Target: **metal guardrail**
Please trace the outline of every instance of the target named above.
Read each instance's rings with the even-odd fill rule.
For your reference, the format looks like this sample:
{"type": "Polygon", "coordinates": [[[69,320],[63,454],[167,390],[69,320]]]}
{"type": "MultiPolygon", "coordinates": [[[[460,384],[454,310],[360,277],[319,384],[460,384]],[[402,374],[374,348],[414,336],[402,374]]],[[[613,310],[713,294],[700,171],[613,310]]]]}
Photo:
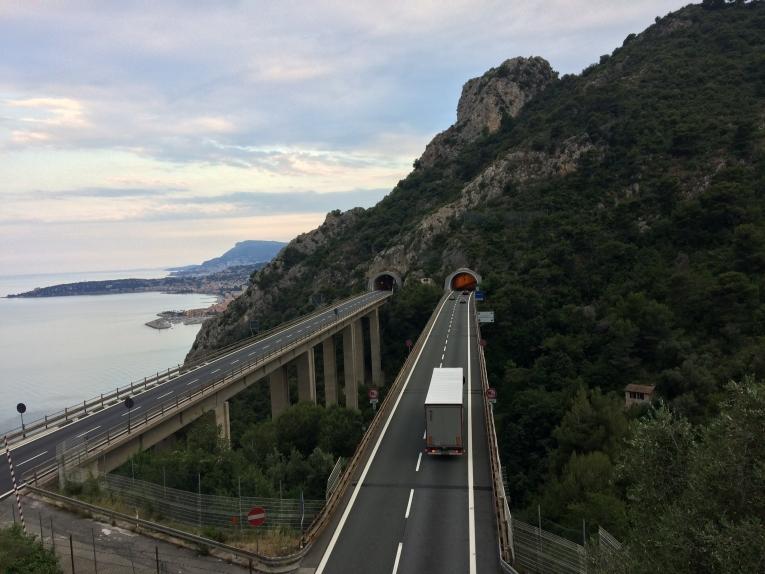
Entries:
{"type": "Polygon", "coordinates": [[[326,488],[325,493],[325,501],[330,498],[331,495],[337,486],[344,465],[344,461],[343,457],[339,457],[336,462],[327,480],[326,488]]]}
{"type": "Polygon", "coordinates": [[[173,537],[201,547],[214,548],[227,552],[243,561],[246,565],[251,560],[253,565],[260,572],[278,574],[296,571],[299,566],[301,560],[305,553],[305,548],[287,557],[271,557],[262,555],[210,539],[160,524],[94,505],[56,493],[39,488],[35,486],[27,485],[27,489],[38,495],[90,513],[97,516],[104,516],[111,520],[119,520],[123,522],[151,532],[173,537]]]}
{"type": "Polygon", "coordinates": [[[35,436],[52,428],[59,428],[77,420],[82,417],[116,404],[126,396],[139,393],[169,381],[214,360],[253,344],[293,325],[324,312],[330,308],[335,307],[360,296],[356,294],[323,306],[308,314],[280,324],[273,328],[238,342],[198,357],[193,361],[156,373],[156,375],[132,382],[124,386],[90,399],[47,415],[20,426],[8,430],[3,433],[11,445],[35,436]]]}
{"type": "MultiPolygon", "coordinates": [[[[515,561],[512,526],[508,500],[505,492],[493,413],[493,409],[486,396],[486,391],[489,387],[487,370],[483,347],[478,344],[478,350],[482,389],[485,425],[488,444],[490,465],[492,481],[492,490],[499,542],[499,554],[503,567],[508,571],[514,571],[510,565],[515,561]]],[[[475,326],[477,337],[477,342],[481,340],[480,323],[475,315],[475,326]]]]}
{"type": "Polygon", "coordinates": [[[278,347],[270,349],[266,354],[234,368],[223,374],[221,378],[207,383],[202,383],[193,389],[177,395],[174,400],[169,400],[144,411],[143,416],[130,417],[130,421],[109,428],[97,435],[83,438],[74,444],[69,440],[63,447],[57,457],[57,464],[49,462],[28,468],[24,473],[23,480],[35,482],[50,475],[61,463],[65,468],[80,465],[84,462],[95,458],[117,441],[141,432],[158,419],[163,420],[166,415],[174,414],[206,398],[216,391],[239,379],[245,374],[267,363],[275,356],[302,345],[306,340],[319,337],[323,333],[350,319],[362,314],[370,308],[377,306],[388,297],[384,297],[368,303],[358,309],[354,309],[329,318],[318,330],[300,335],[278,347]]]}
{"type": "Polygon", "coordinates": [[[330,521],[338,505],[343,498],[357,471],[365,459],[370,444],[379,433],[395,403],[396,398],[420,350],[424,346],[427,332],[435,321],[440,307],[446,295],[444,295],[419,335],[415,344],[382,402],[368,429],[363,436],[332,494],[323,510],[310,526],[302,539],[306,551],[321,534],[326,526],[330,521]]]}

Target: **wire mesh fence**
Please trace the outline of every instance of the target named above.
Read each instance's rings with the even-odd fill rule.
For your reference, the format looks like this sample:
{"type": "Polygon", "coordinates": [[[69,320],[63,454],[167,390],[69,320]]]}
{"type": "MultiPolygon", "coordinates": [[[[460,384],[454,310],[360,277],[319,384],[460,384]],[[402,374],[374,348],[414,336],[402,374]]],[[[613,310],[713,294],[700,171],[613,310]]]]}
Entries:
{"type": "Polygon", "coordinates": [[[526,572],[532,573],[559,574],[587,574],[587,552],[585,547],[566,539],[514,518],[512,524],[516,564],[526,572]]]}
{"type": "Polygon", "coordinates": [[[32,513],[27,522],[27,532],[43,547],[53,551],[57,557],[61,568],[65,574],[137,574],[152,573],[161,574],[178,573],[197,574],[233,572],[247,572],[248,568],[225,564],[217,560],[204,561],[190,552],[153,543],[148,539],[144,544],[126,543],[124,536],[114,539],[104,535],[105,530],[98,525],[88,531],[72,531],[70,524],[55,520],[52,516],[41,513],[32,513]]]}
{"type": "Polygon", "coordinates": [[[106,475],[98,479],[100,491],[127,506],[142,510],[152,518],[199,528],[207,527],[241,529],[247,528],[247,517],[250,509],[257,507],[265,510],[266,519],[261,528],[266,530],[287,528],[299,531],[308,526],[319,513],[324,505],[325,500],[249,497],[231,497],[200,494],[166,487],[152,483],[117,475],[106,475]]]}

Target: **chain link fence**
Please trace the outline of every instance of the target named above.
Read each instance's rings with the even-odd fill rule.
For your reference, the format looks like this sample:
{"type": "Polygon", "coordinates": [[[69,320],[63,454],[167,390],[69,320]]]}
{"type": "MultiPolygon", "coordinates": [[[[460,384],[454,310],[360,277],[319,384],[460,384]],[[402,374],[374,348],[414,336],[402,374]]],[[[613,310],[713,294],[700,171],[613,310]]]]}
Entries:
{"type": "Polygon", "coordinates": [[[104,475],[97,480],[101,494],[109,496],[112,500],[145,512],[148,518],[199,528],[241,529],[248,528],[247,516],[251,508],[257,507],[265,509],[266,521],[260,528],[265,530],[288,528],[299,532],[310,524],[319,513],[324,505],[325,500],[249,497],[231,497],[200,494],[167,487],[118,475],[104,475]]]}
{"type": "MultiPolygon", "coordinates": [[[[203,561],[187,550],[175,549],[170,550],[165,546],[148,541],[143,544],[126,543],[124,536],[115,539],[105,536],[102,526],[97,526],[88,532],[80,530],[72,532],[69,523],[59,521],[48,514],[38,513],[28,513],[26,525],[28,533],[43,547],[53,551],[57,557],[61,568],[65,574],[218,574],[254,571],[246,566],[242,567],[211,560],[203,561]]],[[[13,516],[2,516],[4,523],[17,522],[17,517],[14,512],[13,516]]]]}

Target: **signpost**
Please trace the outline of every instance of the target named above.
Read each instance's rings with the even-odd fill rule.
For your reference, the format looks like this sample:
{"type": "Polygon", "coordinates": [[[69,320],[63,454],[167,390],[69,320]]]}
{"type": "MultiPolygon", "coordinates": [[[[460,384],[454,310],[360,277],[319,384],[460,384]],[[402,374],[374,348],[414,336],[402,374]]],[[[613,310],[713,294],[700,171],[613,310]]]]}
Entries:
{"type": "Polygon", "coordinates": [[[407,339],[405,342],[406,347],[410,350],[409,351],[410,353],[413,346],[413,343],[411,339],[407,339]]]}
{"type": "Polygon", "coordinates": [[[485,292],[480,290],[476,290],[475,293],[475,299],[478,303],[479,302],[485,301],[485,292]]]}
{"type": "Polygon", "coordinates": [[[256,527],[260,526],[265,523],[266,519],[266,512],[264,508],[256,506],[250,509],[247,516],[247,520],[251,527],[256,527]]]}
{"type": "Polygon", "coordinates": [[[487,388],[486,392],[486,396],[488,401],[492,405],[496,403],[497,397],[497,393],[496,389],[492,388],[487,388]]]}
{"type": "Polygon", "coordinates": [[[379,393],[378,389],[374,388],[368,388],[368,397],[369,401],[372,406],[374,412],[376,410],[376,406],[379,401],[379,393]]]}
{"type": "Polygon", "coordinates": [[[25,437],[25,430],[23,418],[23,414],[25,413],[26,409],[26,405],[23,403],[18,403],[16,407],[17,412],[20,414],[21,420],[22,437],[25,437]]]}
{"type": "Polygon", "coordinates": [[[494,311],[477,311],[477,316],[479,323],[483,324],[484,323],[494,323],[495,318],[494,311]]]}

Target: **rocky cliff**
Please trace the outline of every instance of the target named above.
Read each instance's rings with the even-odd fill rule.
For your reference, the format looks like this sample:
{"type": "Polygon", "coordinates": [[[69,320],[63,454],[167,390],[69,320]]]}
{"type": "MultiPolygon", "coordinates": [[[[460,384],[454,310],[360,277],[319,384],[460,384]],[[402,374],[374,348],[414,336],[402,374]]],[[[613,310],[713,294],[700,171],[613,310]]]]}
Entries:
{"type": "MultiPolygon", "coordinates": [[[[250,334],[249,323],[257,319],[262,329],[366,286],[368,275],[388,269],[397,271],[407,283],[425,276],[440,281],[452,270],[465,265],[481,272],[487,285],[523,285],[552,302],[596,309],[614,277],[636,263],[635,252],[666,262],[669,274],[676,272],[674,261],[706,262],[706,256],[692,256],[704,244],[699,238],[713,224],[697,222],[711,210],[727,210],[738,194],[719,182],[726,179],[738,181],[744,171],[755,169],[762,148],[763,112],[762,40],[763,5],[755,3],[711,11],[693,5],[665,17],[640,34],[627,36],[623,45],[580,74],[559,78],[543,58],[513,58],[466,83],[458,103],[456,124],[434,137],[413,169],[376,207],[331,213],[318,229],[295,238],[268,266],[253,275],[249,289],[221,317],[204,325],[191,352],[191,356],[250,334]],[[605,255],[600,244],[610,245],[617,253],[605,255]]],[[[742,222],[740,205],[713,221],[742,222]]],[[[525,348],[513,356],[517,364],[530,361],[535,354],[525,348]]],[[[733,238],[732,228],[719,239],[733,238]]]]}

